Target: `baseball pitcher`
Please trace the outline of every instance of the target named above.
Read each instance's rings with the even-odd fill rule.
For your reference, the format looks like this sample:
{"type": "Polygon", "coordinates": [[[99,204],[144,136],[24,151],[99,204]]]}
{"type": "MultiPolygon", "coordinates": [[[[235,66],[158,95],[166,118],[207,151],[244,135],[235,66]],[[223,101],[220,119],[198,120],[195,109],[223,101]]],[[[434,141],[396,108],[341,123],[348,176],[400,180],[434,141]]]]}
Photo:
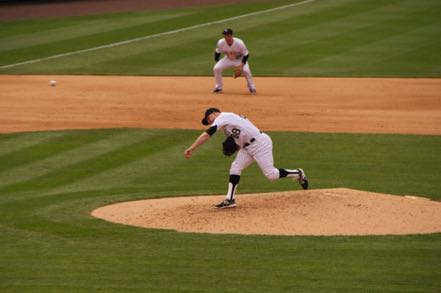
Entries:
{"type": "MultiPolygon", "coordinates": [[[[301,168],[293,169],[283,169],[274,167],[272,140],[267,134],[263,133],[249,120],[245,116],[241,116],[230,112],[222,112],[217,108],[210,108],[206,110],[204,118],[202,120],[202,125],[210,125],[210,127],[199,136],[190,147],[184,151],[184,157],[188,159],[192,156],[193,151],[208,140],[213,134],[220,130],[225,134],[230,142],[224,144],[224,148],[230,148],[233,143],[236,147],[232,147],[233,151],[238,150],[236,157],[231,166],[227,195],[223,201],[215,206],[217,208],[229,208],[236,207],[235,194],[240,178],[242,171],[256,161],[262,172],[269,180],[274,180],[287,177],[291,177],[299,182],[303,189],[308,189],[308,180],[304,172],[301,168]]],[[[224,150],[225,155],[232,152],[224,150]]]]}

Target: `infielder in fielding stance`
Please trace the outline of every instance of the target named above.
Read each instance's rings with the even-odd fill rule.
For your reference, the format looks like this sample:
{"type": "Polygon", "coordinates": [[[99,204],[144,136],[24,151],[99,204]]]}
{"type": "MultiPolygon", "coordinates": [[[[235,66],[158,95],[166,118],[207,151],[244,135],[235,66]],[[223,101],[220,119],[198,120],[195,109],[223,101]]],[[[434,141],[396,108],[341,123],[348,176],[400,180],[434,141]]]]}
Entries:
{"type": "Polygon", "coordinates": [[[235,194],[240,178],[242,171],[256,161],[264,175],[270,180],[274,180],[287,177],[291,177],[299,182],[303,189],[308,189],[308,180],[303,170],[299,168],[297,169],[283,169],[274,167],[272,140],[267,134],[263,133],[250,121],[244,116],[240,116],[236,114],[228,112],[222,112],[216,108],[210,108],[206,110],[204,118],[202,120],[202,125],[212,125],[198,137],[191,146],[184,151],[184,157],[188,159],[191,157],[194,150],[206,142],[217,130],[221,130],[227,137],[232,136],[239,149],[235,159],[232,163],[230,170],[230,174],[227,194],[225,199],[214,207],[221,208],[229,208],[236,207],[235,194]]]}
{"type": "Polygon", "coordinates": [[[233,30],[228,28],[223,31],[224,38],[219,40],[216,47],[214,58],[216,63],[213,69],[216,83],[213,93],[222,93],[223,89],[222,72],[228,68],[234,68],[234,76],[235,78],[243,74],[246,79],[248,88],[251,94],[256,94],[256,89],[253,80],[248,61],[249,56],[249,52],[243,41],[240,39],[233,37],[233,30]],[[220,58],[221,54],[225,55],[221,60],[220,58]]]}

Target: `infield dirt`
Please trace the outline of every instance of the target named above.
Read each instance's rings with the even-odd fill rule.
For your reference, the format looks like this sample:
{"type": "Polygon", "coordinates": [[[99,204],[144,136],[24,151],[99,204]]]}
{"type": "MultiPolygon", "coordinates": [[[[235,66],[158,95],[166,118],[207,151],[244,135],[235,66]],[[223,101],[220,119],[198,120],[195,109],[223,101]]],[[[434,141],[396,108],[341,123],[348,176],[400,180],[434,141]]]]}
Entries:
{"type": "Polygon", "coordinates": [[[106,76],[0,76],[0,132],[11,132],[37,130],[104,128],[124,127],[137,128],[203,129],[200,123],[202,114],[207,107],[216,106],[222,110],[245,114],[263,130],[321,132],[427,134],[441,135],[441,79],[384,79],[360,78],[255,78],[258,94],[253,96],[248,93],[244,79],[225,78],[225,89],[223,94],[211,94],[214,82],[212,77],[128,77],[106,76]],[[55,87],[50,86],[51,79],[58,81],[55,87]]]}

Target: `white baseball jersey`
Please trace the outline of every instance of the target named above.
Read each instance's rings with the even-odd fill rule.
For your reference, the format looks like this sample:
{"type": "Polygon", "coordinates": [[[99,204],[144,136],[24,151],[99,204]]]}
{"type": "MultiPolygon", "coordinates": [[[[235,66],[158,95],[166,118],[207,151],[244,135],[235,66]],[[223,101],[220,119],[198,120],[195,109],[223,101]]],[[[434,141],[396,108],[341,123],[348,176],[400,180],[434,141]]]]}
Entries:
{"type": "Polygon", "coordinates": [[[241,116],[234,113],[225,112],[221,112],[217,118],[213,122],[212,126],[217,126],[217,128],[222,130],[226,136],[232,135],[236,143],[241,147],[248,143],[253,139],[257,139],[261,134],[258,128],[250,121],[244,116],[241,116]]]}
{"type": "Polygon", "coordinates": [[[217,46],[215,50],[217,53],[221,53],[225,55],[228,59],[233,60],[243,59],[242,58],[242,57],[248,55],[249,53],[247,48],[242,40],[237,38],[233,38],[233,42],[231,46],[229,46],[224,38],[223,38],[218,41],[217,46]]]}

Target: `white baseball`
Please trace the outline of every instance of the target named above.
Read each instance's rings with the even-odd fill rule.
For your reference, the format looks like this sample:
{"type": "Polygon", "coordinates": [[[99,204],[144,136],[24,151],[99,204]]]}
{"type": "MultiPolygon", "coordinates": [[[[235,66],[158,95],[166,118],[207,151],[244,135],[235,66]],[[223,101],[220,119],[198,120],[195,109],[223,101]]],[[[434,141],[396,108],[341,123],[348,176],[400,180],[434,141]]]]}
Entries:
{"type": "Polygon", "coordinates": [[[50,83],[51,86],[56,86],[57,82],[56,80],[51,80],[50,83]]]}

